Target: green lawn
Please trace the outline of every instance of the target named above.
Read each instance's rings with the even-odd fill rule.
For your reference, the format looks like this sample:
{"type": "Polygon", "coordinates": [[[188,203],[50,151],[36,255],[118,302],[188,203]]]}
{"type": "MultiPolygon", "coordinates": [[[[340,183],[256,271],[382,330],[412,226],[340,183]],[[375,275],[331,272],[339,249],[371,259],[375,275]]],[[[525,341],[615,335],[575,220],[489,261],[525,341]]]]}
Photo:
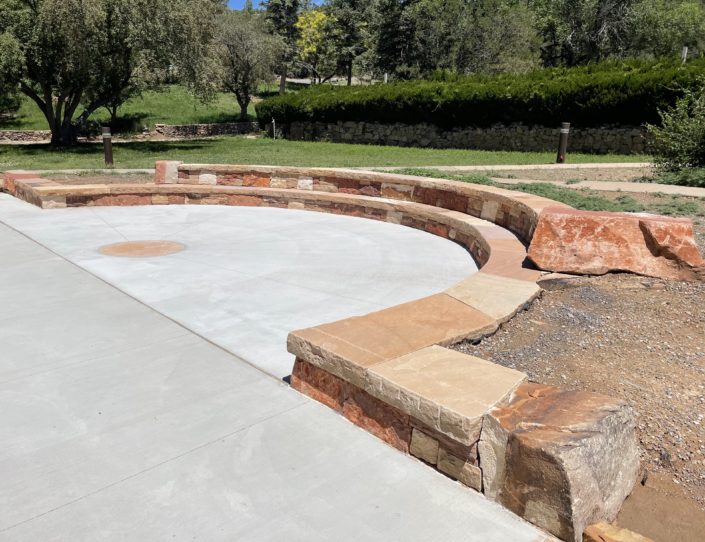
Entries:
{"type": "Polygon", "coordinates": [[[446,179],[451,179],[475,184],[479,184],[528,193],[543,197],[569,205],[577,209],[591,211],[630,212],[646,212],[674,216],[705,216],[705,203],[702,199],[671,195],[653,195],[654,202],[646,204],[640,203],[626,192],[615,199],[610,199],[598,191],[586,189],[574,189],[549,183],[533,182],[514,184],[504,184],[493,181],[489,176],[479,173],[457,175],[435,170],[406,168],[394,171],[397,173],[446,179]]]}
{"type": "MultiPolygon", "coordinates": [[[[170,124],[185,124],[227,122],[238,120],[240,109],[233,95],[220,92],[211,103],[203,104],[183,87],[174,85],[169,87],[163,92],[147,91],[141,96],[128,101],[118,112],[124,126],[132,125],[133,130],[143,126],[151,128],[157,123],[170,124]]],[[[0,129],[39,130],[48,129],[47,123],[38,107],[28,98],[24,98],[20,109],[14,119],[0,122],[0,129]]],[[[107,111],[100,109],[90,119],[100,122],[110,119],[107,111]]],[[[250,104],[249,113],[255,119],[254,105],[250,104]]]]}
{"type": "MultiPolygon", "coordinates": [[[[555,153],[503,152],[406,148],[385,146],[356,145],[315,142],[299,142],[264,138],[252,139],[238,136],[208,139],[158,142],[140,141],[115,144],[114,151],[116,168],[152,168],[156,159],[171,159],[194,163],[217,163],[335,167],[350,167],[397,166],[402,167],[425,166],[533,164],[551,163],[555,162],[555,153]]],[[[94,169],[103,167],[102,145],[98,144],[83,144],[73,148],[55,149],[45,145],[0,145],[0,171],[12,169],[94,169]]],[[[645,156],[596,155],[571,154],[570,161],[575,163],[590,162],[635,162],[648,160],[645,156]]]]}

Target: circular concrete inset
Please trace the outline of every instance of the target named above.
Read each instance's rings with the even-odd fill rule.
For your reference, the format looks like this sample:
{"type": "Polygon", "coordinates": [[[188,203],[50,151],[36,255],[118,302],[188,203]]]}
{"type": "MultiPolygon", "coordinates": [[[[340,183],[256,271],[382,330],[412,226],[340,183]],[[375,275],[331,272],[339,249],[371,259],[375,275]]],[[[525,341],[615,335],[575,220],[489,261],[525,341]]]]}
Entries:
{"type": "Polygon", "coordinates": [[[164,240],[147,240],[145,241],[135,241],[123,242],[107,245],[100,248],[99,252],[104,255],[118,257],[130,257],[134,258],[157,257],[164,256],[180,252],[185,249],[185,245],[177,242],[164,240]]]}

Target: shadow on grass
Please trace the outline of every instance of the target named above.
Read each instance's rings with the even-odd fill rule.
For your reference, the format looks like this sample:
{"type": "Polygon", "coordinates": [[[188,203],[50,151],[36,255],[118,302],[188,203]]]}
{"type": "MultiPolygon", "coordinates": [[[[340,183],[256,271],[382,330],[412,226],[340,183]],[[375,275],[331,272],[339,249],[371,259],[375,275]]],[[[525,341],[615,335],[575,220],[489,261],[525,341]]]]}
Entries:
{"type": "Polygon", "coordinates": [[[26,130],[26,126],[25,115],[0,115],[0,130],[26,130]]]}
{"type": "MultiPolygon", "coordinates": [[[[119,115],[115,121],[110,123],[112,131],[115,133],[129,133],[141,131],[144,125],[144,119],[150,116],[146,113],[140,112],[142,113],[132,113],[123,115],[119,115]]],[[[102,124],[108,121],[106,120],[102,121],[97,121],[96,124],[102,124]]]]}
{"type": "MultiPolygon", "coordinates": [[[[87,142],[67,147],[59,147],[48,144],[0,145],[0,155],[4,154],[26,158],[49,154],[75,156],[84,156],[102,152],[102,142],[87,142]]],[[[117,143],[113,146],[117,149],[129,150],[138,153],[158,153],[170,151],[192,151],[206,148],[211,145],[213,141],[196,139],[181,141],[134,141],[117,143]]]]}

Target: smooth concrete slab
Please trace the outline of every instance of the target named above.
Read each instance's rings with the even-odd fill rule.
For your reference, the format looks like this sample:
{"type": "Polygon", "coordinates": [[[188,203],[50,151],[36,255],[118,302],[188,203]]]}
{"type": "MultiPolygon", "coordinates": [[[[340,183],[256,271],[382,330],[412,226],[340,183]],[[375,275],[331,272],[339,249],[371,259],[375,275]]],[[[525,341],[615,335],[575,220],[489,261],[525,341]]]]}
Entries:
{"type": "MultiPolygon", "coordinates": [[[[286,352],[286,336],[290,331],[368,313],[443,291],[476,271],[475,263],[467,252],[458,245],[425,232],[365,219],[295,210],[212,206],[104,207],[43,210],[0,193],[0,220],[125,292],[278,378],[290,375],[294,358],[286,352]],[[145,240],[168,240],[186,245],[182,252],[155,258],[125,258],[102,255],[99,248],[116,243],[145,240]]],[[[29,264],[25,264],[28,272],[36,274],[29,264]]]]}
{"type": "Polygon", "coordinates": [[[247,541],[430,541],[525,542],[545,540],[545,535],[502,508],[389,447],[325,407],[303,397],[280,382],[12,230],[0,224],[0,481],[0,541],[164,541],[168,540],[247,541]]]}

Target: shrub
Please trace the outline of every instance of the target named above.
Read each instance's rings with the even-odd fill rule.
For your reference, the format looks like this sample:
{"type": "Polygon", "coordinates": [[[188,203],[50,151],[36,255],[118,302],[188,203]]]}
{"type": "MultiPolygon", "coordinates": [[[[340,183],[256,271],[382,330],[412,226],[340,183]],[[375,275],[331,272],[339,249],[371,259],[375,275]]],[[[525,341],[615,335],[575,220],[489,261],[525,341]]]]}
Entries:
{"type": "Polygon", "coordinates": [[[684,66],[672,61],[652,61],[608,62],[579,67],[539,70],[523,75],[468,76],[443,80],[402,82],[385,85],[348,87],[317,86],[298,93],[270,98],[257,105],[258,116],[264,123],[274,118],[281,123],[300,121],[336,122],[357,121],[412,124],[426,122],[444,127],[465,126],[486,126],[494,124],[519,122],[530,125],[556,125],[566,120],[580,126],[596,126],[608,124],[635,125],[659,122],[659,110],[671,105],[683,94],[683,89],[692,88],[705,67],[705,58],[691,62],[684,66]]]}
{"type": "Polygon", "coordinates": [[[661,171],[654,177],[649,177],[644,181],[649,182],[654,182],[662,184],[666,184],[696,187],[705,187],[705,168],[688,168],[678,171],[661,171]]]}
{"type": "MultiPolygon", "coordinates": [[[[660,112],[661,126],[649,125],[648,129],[652,139],[653,149],[656,164],[666,171],[678,171],[690,168],[705,167],[705,81],[701,79],[700,86],[694,89],[686,89],[683,96],[677,100],[674,106],[660,112]]],[[[682,181],[686,181],[689,176],[683,176],[682,181]]]]}

